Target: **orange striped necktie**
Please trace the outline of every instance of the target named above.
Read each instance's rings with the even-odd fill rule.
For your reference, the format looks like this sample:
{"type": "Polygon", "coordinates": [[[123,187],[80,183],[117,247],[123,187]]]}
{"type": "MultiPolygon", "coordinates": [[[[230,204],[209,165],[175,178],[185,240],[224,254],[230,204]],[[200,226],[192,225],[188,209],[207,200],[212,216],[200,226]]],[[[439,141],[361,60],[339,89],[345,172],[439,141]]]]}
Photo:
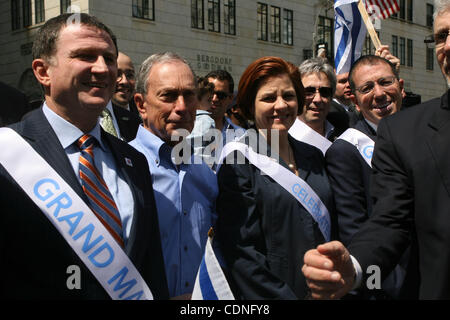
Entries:
{"type": "Polygon", "coordinates": [[[92,135],[84,134],[78,141],[78,146],[81,151],[79,161],[79,171],[82,187],[89,200],[89,206],[94,213],[117,242],[124,248],[122,223],[118,209],[110,192],[106,184],[96,168],[94,162],[94,155],[93,150],[96,140],[92,135]]]}

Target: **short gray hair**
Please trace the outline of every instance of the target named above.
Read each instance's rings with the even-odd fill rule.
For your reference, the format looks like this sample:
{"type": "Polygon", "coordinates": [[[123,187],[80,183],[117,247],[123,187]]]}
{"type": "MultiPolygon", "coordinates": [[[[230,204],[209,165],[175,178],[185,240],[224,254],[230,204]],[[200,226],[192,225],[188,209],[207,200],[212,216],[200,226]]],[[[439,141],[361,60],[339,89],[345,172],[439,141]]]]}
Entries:
{"type": "Polygon", "coordinates": [[[326,59],[318,57],[312,58],[304,61],[299,67],[299,72],[300,70],[301,78],[309,74],[314,73],[318,74],[322,72],[326,75],[331,86],[333,95],[334,96],[337,81],[335,72],[333,67],[328,63],[326,59]]]}
{"type": "Polygon", "coordinates": [[[153,66],[159,63],[162,63],[170,61],[179,61],[187,65],[190,69],[195,79],[196,77],[194,71],[186,60],[177,54],[172,52],[165,52],[163,53],[157,53],[152,55],[145,60],[141,65],[138,74],[136,78],[136,93],[140,93],[146,96],[148,88],[148,77],[153,66]]]}
{"type": "Polygon", "coordinates": [[[434,0],[434,10],[433,19],[436,19],[437,16],[448,10],[450,10],[450,0],[434,0]]]}

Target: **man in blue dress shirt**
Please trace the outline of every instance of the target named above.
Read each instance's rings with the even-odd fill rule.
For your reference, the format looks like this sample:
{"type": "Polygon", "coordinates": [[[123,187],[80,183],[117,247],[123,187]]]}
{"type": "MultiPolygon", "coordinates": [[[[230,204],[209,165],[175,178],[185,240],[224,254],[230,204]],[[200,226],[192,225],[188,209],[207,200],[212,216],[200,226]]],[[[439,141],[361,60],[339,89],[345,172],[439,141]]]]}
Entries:
{"type": "Polygon", "coordinates": [[[173,148],[179,141],[173,141],[172,137],[181,136],[193,129],[197,102],[197,86],[194,73],[185,60],[173,53],[153,54],[142,63],[137,79],[137,92],[134,99],[144,123],[138,129],[137,138],[129,143],[146,156],[151,173],[159,220],[163,252],[170,297],[190,299],[199,265],[203,255],[209,229],[216,221],[215,203],[218,192],[216,176],[206,164],[192,155],[183,163],[179,164],[172,155],[173,148]]]}

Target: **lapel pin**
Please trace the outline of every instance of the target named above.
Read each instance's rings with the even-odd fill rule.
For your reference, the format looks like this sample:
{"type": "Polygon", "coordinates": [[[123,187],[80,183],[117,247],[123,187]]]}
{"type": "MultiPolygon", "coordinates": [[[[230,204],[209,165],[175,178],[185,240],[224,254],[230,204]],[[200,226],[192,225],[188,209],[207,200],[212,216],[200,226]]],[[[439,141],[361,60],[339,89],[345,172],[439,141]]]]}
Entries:
{"type": "Polygon", "coordinates": [[[133,167],[133,165],[131,159],[127,158],[125,158],[125,161],[128,166],[133,167]]]}

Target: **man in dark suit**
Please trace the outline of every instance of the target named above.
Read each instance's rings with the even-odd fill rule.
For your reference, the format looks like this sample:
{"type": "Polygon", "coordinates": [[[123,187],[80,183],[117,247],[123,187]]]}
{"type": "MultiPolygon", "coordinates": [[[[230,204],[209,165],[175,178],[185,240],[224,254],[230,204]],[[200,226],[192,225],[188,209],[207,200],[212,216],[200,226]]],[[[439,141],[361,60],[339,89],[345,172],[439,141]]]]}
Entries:
{"type": "MultiPolygon", "coordinates": [[[[303,272],[307,278],[313,298],[339,298],[353,288],[365,283],[371,273],[367,273],[369,266],[378,266],[382,277],[386,276],[397,263],[406,247],[411,243],[411,251],[417,254],[417,264],[413,264],[419,274],[415,281],[418,286],[418,296],[422,299],[450,299],[450,284],[448,277],[450,254],[450,238],[449,199],[450,193],[448,160],[450,156],[450,119],[449,90],[440,98],[432,100],[384,119],[380,122],[373,161],[372,195],[374,200],[373,215],[352,240],[347,250],[340,242],[331,242],[305,253],[303,272]]],[[[448,36],[450,29],[450,0],[435,2],[434,38],[437,59],[445,79],[450,85],[450,40],[448,36]]]]}
{"type": "Polygon", "coordinates": [[[2,98],[2,103],[0,109],[0,127],[5,126],[20,121],[21,119],[30,109],[26,96],[20,91],[0,81],[0,95],[2,98]]]}
{"type": "Polygon", "coordinates": [[[336,90],[332,99],[329,112],[327,116],[327,120],[335,127],[336,135],[338,136],[344,132],[348,128],[353,126],[359,119],[359,114],[356,110],[353,103],[352,98],[352,94],[350,86],[348,79],[349,72],[341,74],[336,74],[336,90]]]}
{"type": "MultiPolygon", "coordinates": [[[[362,134],[369,138],[371,151],[376,140],[376,130],[380,120],[400,110],[402,102],[402,96],[403,80],[399,78],[394,65],[389,61],[378,56],[368,55],[357,60],[350,71],[350,81],[353,92],[352,98],[356,107],[361,113],[362,118],[352,127],[358,131],[347,130],[344,138],[338,138],[327,151],[325,156],[331,185],[333,190],[338,218],[339,232],[340,239],[344,245],[348,245],[356,233],[372,214],[372,200],[370,194],[371,168],[369,155],[368,163],[367,158],[357,144],[362,144],[356,140],[358,134],[362,134]],[[367,83],[372,84],[367,87],[367,83]]],[[[396,274],[392,274],[389,281],[383,283],[381,291],[374,292],[378,298],[387,298],[397,296],[403,279],[400,266],[396,274]]]]}
{"type": "MultiPolygon", "coordinates": [[[[83,200],[88,205],[93,205],[88,193],[80,184],[82,180],[80,163],[81,151],[77,143],[81,137],[89,136],[95,138],[95,145],[92,150],[95,166],[117,206],[122,229],[123,250],[138,271],[156,299],[169,298],[161,248],[158,221],[148,167],[143,156],[125,143],[104,132],[99,126],[98,117],[110,99],[114,89],[117,75],[117,49],[115,37],[109,29],[94,17],[84,14],[78,14],[79,23],[73,23],[73,15],[64,14],[46,22],[38,32],[33,47],[33,61],[32,66],[35,76],[45,89],[45,102],[43,107],[30,113],[23,122],[16,123],[11,128],[21,135],[39,155],[43,157],[83,200]]],[[[0,295],[5,298],[28,299],[109,299],[107,292],[72,248],[33,201],[26,195],[4,167],[0,165],[0,185],[2,191],[0,197],[0,225],[2,230],[0,238],[0,271],[4,276],[0,285],[0,295]],[[70,289],[67,285],[69,266],[79,266],[80,289],[70,289]]]]}
{"type": "Polygon", "coordinates": [[[127,142],[133,140],[136,136],[139,125],[141,121],[139,114],[133,100],[135,91],[136,80],[134,66],[130,58],[120,51],[117,59],[118,73],[116,84],[116,88],[111,100],[104,111],[101,116],[101,125],[107,132],[127,142]]]}
{"type": "MultiPolygon", "coordinates": [[[[327,168],[335,197],[339,221],[339,229],[340,239],[346,246],[360,227],[371,215],[372,207],[370,196],[370,183],[371,167],[358,150],[357,146],[347,140],[337,138],[326,153],[327,168]]],[[[351,71],[351,81],[354,93],[353,100],[357,109],[361,111],[362,118],[353,127],[375,142],[377,127],[381,119],[395,113],[401,109],[403,81],[398,75],[394,67],[389,61],[377,56],[371,55],[363,57],[356,61],[351,71]],[[361,89],[367,90],[366,83],[373,83],[371,91],[360,93],[361,89]],[[391,79],[388,83],[379,79],[391,79]]]]}

